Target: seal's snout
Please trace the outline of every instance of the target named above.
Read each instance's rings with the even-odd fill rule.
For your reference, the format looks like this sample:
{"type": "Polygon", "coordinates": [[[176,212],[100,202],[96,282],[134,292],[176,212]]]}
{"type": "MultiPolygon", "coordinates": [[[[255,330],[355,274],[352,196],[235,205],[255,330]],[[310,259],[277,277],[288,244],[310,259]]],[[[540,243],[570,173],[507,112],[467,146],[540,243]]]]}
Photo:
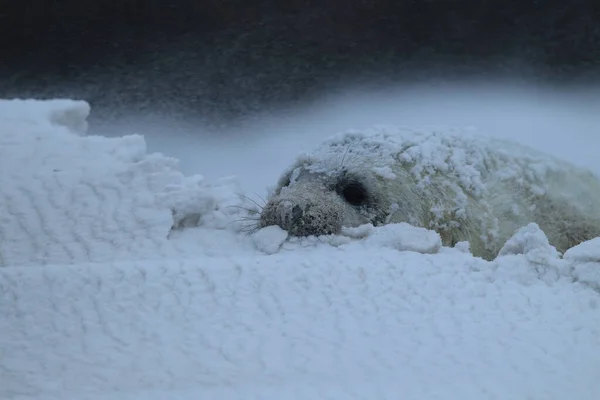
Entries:
{"type": "Polygon", "coordinates": [[[295,190],[289,190],[270,200],[262,211],[259,224],[263,227],[274,225],[279,226],[293,236],[304,236],[336,234],[340,232],[342,226],[343,206],[335,193],[321,190],[310,190],[306,186],[295,190]]]}
{"type": "Polygon", "coordinates": [[[302,220],[304,214],[304,210],[300,206],[295,204],[288,200],[280,201],[276,208],[276,216],[278,214],[280,221],[276,224],[287,230],[295,223],[301,223],[301,218],[302,220]]]}

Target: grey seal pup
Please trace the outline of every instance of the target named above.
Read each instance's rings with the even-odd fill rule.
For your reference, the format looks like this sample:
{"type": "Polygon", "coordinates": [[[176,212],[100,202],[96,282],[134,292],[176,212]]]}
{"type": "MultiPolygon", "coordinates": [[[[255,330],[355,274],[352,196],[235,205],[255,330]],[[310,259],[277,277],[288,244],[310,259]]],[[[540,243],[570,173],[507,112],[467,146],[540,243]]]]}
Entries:
{"type": "Polygon", "coordinates": [[[399,128],[376,128],[368,132],[348,132],[331,137],[310,153],[301,155],[281,177],[260,213],[258,228],[277,225],[293,236],[329,235],[341,233],[343,227],[354,227],[368,223],[378,226],[386,224],[404,222],[438,232],[445,247],[468,241],[473,255],[490,260],[495,258],[506,241],[520,228],[534,221],[544,231],[550,242],[560,252],[589,239],[600,236],[600,179],[592,172],[517,143],[486,137],[472,132],[459,130],[425,132],[399,128]]]}

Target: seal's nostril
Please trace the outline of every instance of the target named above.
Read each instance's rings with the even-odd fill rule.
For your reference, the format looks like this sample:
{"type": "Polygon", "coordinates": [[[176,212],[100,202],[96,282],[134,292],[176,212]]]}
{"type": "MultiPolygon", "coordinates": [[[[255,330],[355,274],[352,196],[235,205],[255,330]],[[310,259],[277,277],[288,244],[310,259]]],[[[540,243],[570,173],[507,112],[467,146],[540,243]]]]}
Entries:
{"type": "Polygon", "coordinates": [[[292,218],[297,219],[297,218],[301,218],[303,213],[301,207],[297,205],[293,207],[292,212],[292,218]]]}

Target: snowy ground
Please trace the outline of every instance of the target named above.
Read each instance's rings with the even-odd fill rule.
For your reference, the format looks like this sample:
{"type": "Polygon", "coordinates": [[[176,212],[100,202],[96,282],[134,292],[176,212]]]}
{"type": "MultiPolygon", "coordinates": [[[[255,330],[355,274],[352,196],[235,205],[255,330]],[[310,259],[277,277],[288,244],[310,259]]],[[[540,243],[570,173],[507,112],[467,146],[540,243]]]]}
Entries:
{"type": "MultiPolygon", "coordinates": [[[[376,228],[363,240],[289,243],[279,250],[272,246],[274,233],[252,236],[236,233],[240,209],[228,206],[251,206],[240,194],[252,195],[234,178],[215,179],[225,171],[215,167],[203,177],[190,175],[192,159],[181,174],[176,160],[148,151],[143,136],[86,136],[87,102],[0,101],[0,357],[0,399],[566,399],[600,399],[600,238],[583,244],[561,256],[555,253],[536,226],[527,226],[513,238],[512,249],[521,254],[507,254],[490,263],[473,257],[463,249],[440,248],[436,234],[404,225],[376,228]],[[174,216],[176,221],[200,224],[171,231],[174,216]]],[[[281,171],[278,158],[269,169],[264,154],[251,154],[261,163],[254,172],[266,183],[281,171]]],[[[249,156],[251,151],[241,143],[231,153],[249,156]]],[[[298,138],[282,154],[293,148],[299,153],[298,138]]],[[[254,145],[265,148],[266,139],[255,140],[254,145]]],[[[251,161],[239,173],[250,175],[251,161]]],[[[305,129],[317,123],[304,120],[305,129]]],[[[311,146],[317,136],[305,140],[311,146]]]]}

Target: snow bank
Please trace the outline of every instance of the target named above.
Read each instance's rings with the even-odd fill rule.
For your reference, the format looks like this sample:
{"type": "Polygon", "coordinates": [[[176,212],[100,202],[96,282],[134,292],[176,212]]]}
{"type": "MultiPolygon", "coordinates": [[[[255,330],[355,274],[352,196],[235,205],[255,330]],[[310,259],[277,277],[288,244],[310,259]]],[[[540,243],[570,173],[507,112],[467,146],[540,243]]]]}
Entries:
{"type": "Polygon", "coordinates": [[[482,398],[596,399],[600,389],[597,378],[600,355],[599,294],[552,271],[539,270],[523,258],[505,258],[491,264],[451,250],[434,256],[383,248],[367,250],[356,242],[340,252],[323,247],[304,251],[297,257],[287,254],[249,258],[196,259],[45,267],[42,271],[37,268],[7,268],[0,270],[3,359],[2,398],[19,393],[30,397],[80,399],[95,393],[113,399],[155,398],[186,399],[309,398],[362,399],[482,398]],[[170,393],[151,396],[137,392],[154,390],[170,393]],[[193,391],[179,395],[174,389],[193,391]]]}
{"type": "Polygon", "coordinates": [[[5,118],[0,129],[0,266],[40,265],[61,263],[100,262],[130,259],[135,260],[179,254],[167,237],[174,225],[179,225],[192,216],[216,219],[219,213],[233,211],[217,209],[229,196],[237,201],[230,181],[205,185],[201,176],[186,178],[177,170],[177,160],[158,154],[147,154],[143,137],[138,135],[115,138],[85,136],[86,119],[90,106],[84,101],[59,100],[55,101],[3,101],[0,105],[0,116],[5,118]]]}
{"type": "Polygon", "coordinates": [[[177,161],[158,154],[147,154],[142,136],[115,138],[89,137],[72,127],[83,126],[89,108],[85,102],[0,102],[0,115],[18,114],[21,120],[6,118],[0,126],[0,250],[4,266],[0,274],[0,399],[321,399],[470,399],[515,398],[592,400],[599,398],[600,322],[600,244],[596,239],[572,249],[561,258],[534,223],[519,230],[492,263],[471,256],[465,243],[452,249],[441,247],[436,233],[400,224],[377,228],[367,226],[346,230],[343,237],[315,240],[282,241],[286,235],[274,228],[253,237],[237,233],[238,206],[247,207],[232,178],[209,183],[199,176],[184,178],[177,170],[177,161]]]}

